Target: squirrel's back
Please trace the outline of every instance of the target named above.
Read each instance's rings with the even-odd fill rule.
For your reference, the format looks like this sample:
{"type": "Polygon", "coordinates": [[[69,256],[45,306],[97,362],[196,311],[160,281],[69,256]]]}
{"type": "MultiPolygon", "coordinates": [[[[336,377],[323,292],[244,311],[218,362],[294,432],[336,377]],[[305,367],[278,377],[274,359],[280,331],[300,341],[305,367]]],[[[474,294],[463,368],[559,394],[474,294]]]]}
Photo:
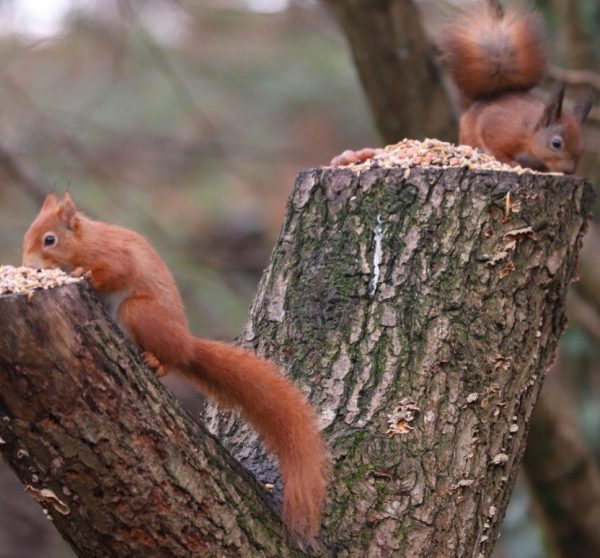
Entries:
{"type": "Polygon", "coordinates": [[[490,98],[503,93],[529,90],[540,82],[546,70],[547,60],[543,27],[539,17],[535,12],[521,5],[511,5],[504,9],[500,8],[497,2],[483,1],[473,5],[462,13],[443,30],[440,41],[443,58],[466,104],[481,99],[490,98]]]}

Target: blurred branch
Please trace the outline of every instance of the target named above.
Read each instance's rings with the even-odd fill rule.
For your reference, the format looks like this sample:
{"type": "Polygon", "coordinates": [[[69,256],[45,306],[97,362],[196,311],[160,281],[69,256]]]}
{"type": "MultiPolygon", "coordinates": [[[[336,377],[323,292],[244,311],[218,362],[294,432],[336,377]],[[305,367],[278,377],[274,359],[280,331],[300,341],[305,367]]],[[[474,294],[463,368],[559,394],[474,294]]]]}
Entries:
{"type": "Polygon", "coordinates": [[[575,0],[552,0],[552,4],[558,20],[560,23],[556,28],[557,39],[553,43],[557,49],[559,54],[565,65],[571,68],[583,68],[590,65],[591,57],[591,44],[587,39],[581,25],[583,19],[581,16],[581,7],[583,2],[575,0]]]}
{"type": "Polygon", "coordinates": [[[432,137],[448,140],[456,139],[456,122],[449,98],[443,86],[441,74],[434,60],[433,50],[428,42],[422,27],[419,13],[414,1],[380,0],[350,0],[343,2],[335,0],[322,0],[330,9],[347,37],[358,72],[369,101],[378,128],[385,142],[396,142],[405,137],[415,138],[432,137]]]}
{"type": "Polygon", "coordinates": [[[549,68],[548,75],[553,79],[570,85],[579,86],[586,86],[595,89],[596,91],[600,91],[600,73],[589,70],[568,70],[554,66],[549,68]]]}
{"type": "Polygon", "coordinates": [[[218,158],[223,168],[240,183],[245,184],[253,183],[247,175],[241,175],[236,169],[229,151],[225,147],[221,139],[221,135],[218,128],[212,120],[201,108],[196,101],[185,83],[174,69],[169,59],[165,54],[164,50],[158,46],[140,22],[138,15],[130,0],[119,0],[119,5],[125,18],[139,34],[155,65],[163,74],[181,103],[197,116],[203,127],[208,133],[210,141],[206,143],[212,147],[212,155],[218,158]]]}
{"type": "Polygon", "coordinates": [[[599,262],[600,256],[600,226],[590,221],[588,232],[583,240],[579,258],[579,273],[580,279],[578,285],[578,289],[586,299],[594,305],[597,311],[600,311],[600,266],[599,262]]]}
{"type": "Polygon", "coordinates": [[[22,186],[23,189],[36,203],[41,204],[48,193],[53,189],[38,171],[36,167],[28,163],[21,157],[4,145],[0,143],[0,165],[10,179],[22,186]]]}
{"type": "Polygon", "coordinates": [[[227,159],[227,153],[220,140],[220,133],[215,124],[201,108],[196,101],[185,83],[180,77],[165,54],[162,48],[158,46],[140,22],[136,11],[129,0],[119,0],[119,6],[124,16],[129,23],[137,32],[141,38],[155,65],[163,74],[181,103],[198,116],[209,133],[211,137],[211,143],[217,156],[221,159],[227,159]]]}
{"type": "Polygon", "coordinates": [[[55,125],[50,119],[46,113],[41,110],[38,106],[31,98],[25,89],[7,74],[2,75],[2,86],[12,92],[14,99],[27,106],[27,109],[34,113],[37,117],[40,124],[50,138],[61,146],[67,149],[72,156],[96,176],[110,183],[113,179],[111,173],[106,170],[105,167],[97,162],[84,151],[81,145],[78,141],[65,131],[63,127],[55,125]]]}
{"type": "Polygon", "coordinates": [[[564,380],[565,372],[559,357],[554,366],[548,373],[535,409],[524,458],[524,465],[546,526],[545,535],[551,542],[552,548],[559,548],[563,558],[594,558],[600,555],[600,472],[581,435],[575,414],[575,408],[571,391],[564,380]]]}
{"type": "Polygon", "coordinates": [[[593,305],[577,293],[574,289],[570,289],[567,299],[567,314],[570,322],[578,322],[596,342],[600,343],[600,315],[595,309],[593,305]]]}

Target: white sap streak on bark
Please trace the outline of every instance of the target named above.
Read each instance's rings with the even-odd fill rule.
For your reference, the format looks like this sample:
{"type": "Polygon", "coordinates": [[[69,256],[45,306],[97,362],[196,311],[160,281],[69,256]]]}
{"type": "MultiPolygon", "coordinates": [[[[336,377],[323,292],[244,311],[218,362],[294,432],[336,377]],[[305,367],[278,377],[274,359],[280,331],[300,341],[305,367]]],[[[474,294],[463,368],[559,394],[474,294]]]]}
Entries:
{"type": "Polygon", "coordinates": [[[380,275],[380,268],[382,257],[382,245],[383,229],[382,225],[381,214],[377,214],[376,225],[374,232],[375,246],[373,260],[373,274],[370,285],[370,295],[373,297],[376,293],[380,275]]]}

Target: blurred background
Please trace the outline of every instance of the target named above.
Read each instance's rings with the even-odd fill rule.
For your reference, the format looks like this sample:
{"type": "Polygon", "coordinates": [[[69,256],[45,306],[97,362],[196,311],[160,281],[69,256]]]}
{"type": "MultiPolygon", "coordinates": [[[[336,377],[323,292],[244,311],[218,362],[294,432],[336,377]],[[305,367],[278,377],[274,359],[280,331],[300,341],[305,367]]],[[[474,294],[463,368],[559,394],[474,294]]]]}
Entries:
{"type": "MultiPolygon", "coordinates": [[[[69,189],[80,207],[94,217],[133,228],[149,237],[172,269],[182,292],[193,331],[208,338],[231,339],[240,331],[253,294],[281,226],[286,202],[299,169],[323,165],[343,149],[382,145],[409,136],[453,140],[457,137],[454,95],[436,62],[430,40],[447,11],[447,2],[422,1],[211,0],[0,0],[0,263],[19,265],[21,239],[48,191],[69,189]],[[387,32],[396,47],[402,41],[426,66],[398,67],[409,76],[400,87],[377,65],[387,32]],[[373,93],[373,81],[399,106],[381,110],[373,93]],[[424,98],[432,99],[425,112],[436,116],[428,125],[413,104],[424,98]],[[379,18],[389,8],[402,18],[379,18]]],[[[569,301],[570,324],[540,403],[522,478],[512,500],[496,555],[508,558],[600,556],[600,365],[600,229],[592,224],[581,259],[581,278],[569,301]]],[[[568,81],[574,99],[585,87],[600,91],[600,6],[597,0],[546,0],[537,2],[550,32],[553,63],[547,86],[557,79],[568,81]]],[[[4,464],[0,464],[0,558],[65,558],[73,556],[38,507],[4,464]]],[[[597,102],[586,128],[588,151],[579,170],[596,184],[600,184],[600,110],[597,102]]],[[[195,410],[199,401],[175,382],[171,387],[195,410]]]]}

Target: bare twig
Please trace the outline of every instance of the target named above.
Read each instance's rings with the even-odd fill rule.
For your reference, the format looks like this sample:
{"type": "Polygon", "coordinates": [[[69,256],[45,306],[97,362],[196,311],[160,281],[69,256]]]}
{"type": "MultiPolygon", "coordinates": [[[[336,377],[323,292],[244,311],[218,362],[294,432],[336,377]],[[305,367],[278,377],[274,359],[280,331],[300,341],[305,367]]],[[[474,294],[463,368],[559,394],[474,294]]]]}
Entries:
{"type": "Polygon", "coordinates": [[[598,342],[600,342],[600,316],[596,310],[592,302],[587,301],[573,289],[570,289],[567,301],[567,314],[570,320],[578,322],[586,331],[590,335],[598,342]]]}
{"type": "Polygon", "coordinates": [[[571,85],[592,87],[595,90],[600,92],[600,73],[589,70],[567,70],[554,66],[549,69],[548,74],[552,79],[571,85]]]}
{"type": "Polygon", "coordinates": [[[34,166],[25,161],[23,157],[19,155],[6,146],[0,143],[0,165],[4,170],[8,177],[18,183],[23,189],[36,203],[41,204],[47,193],[53,189],[52,187],[34,166]]]}
{"type": "Polygon", "coordinates": [[[155,65],[163,74],[182,104],[196,116],[208,133],[210,139],[208,143],[212,149],[214,155],[220,162],[225,171],[240,184],[256,186],[257,182],[248,177],[247,173],[242,174],[237,171],[233,162],[231,154],[226,148],[221,139],[221,135],[215,123],[201,108],[185,83],[174,69],[170,61],[161,48],[155,42],[140,22],[136,10],[129,0],[120,0],[119,5],[128,21],[138,32],[155,65]]]}
{"type": "Polygon", "coordinates": [[[37,116],[39,122],[50,138],[51,138],[62,147],[66,148],[70,153],[74,157],[96,176],[108,182],[114,181],[111,175],[104,166],[85,153],[80,143],[61,127],[54,124],[45,112],[43,112],[33,100],[25,89],[8,75],[4,74],[2,77],[2,86],[13,93],[14,98],[18,100],[37,116]]]}
{"type": "Polygon", "coordinates": [[[524,464],[534,493],[540,504],[539,510],[542,514],[546,525],[545,535],[561,552],[560,556],[597,557],[600,550],[600,534],[598,527],[600,520],[600,472],[586,445],[578,425],[572,391],[565,380],[566,372],[559,357],[546,379],[535,410],[525,453],[524,464]]]}

